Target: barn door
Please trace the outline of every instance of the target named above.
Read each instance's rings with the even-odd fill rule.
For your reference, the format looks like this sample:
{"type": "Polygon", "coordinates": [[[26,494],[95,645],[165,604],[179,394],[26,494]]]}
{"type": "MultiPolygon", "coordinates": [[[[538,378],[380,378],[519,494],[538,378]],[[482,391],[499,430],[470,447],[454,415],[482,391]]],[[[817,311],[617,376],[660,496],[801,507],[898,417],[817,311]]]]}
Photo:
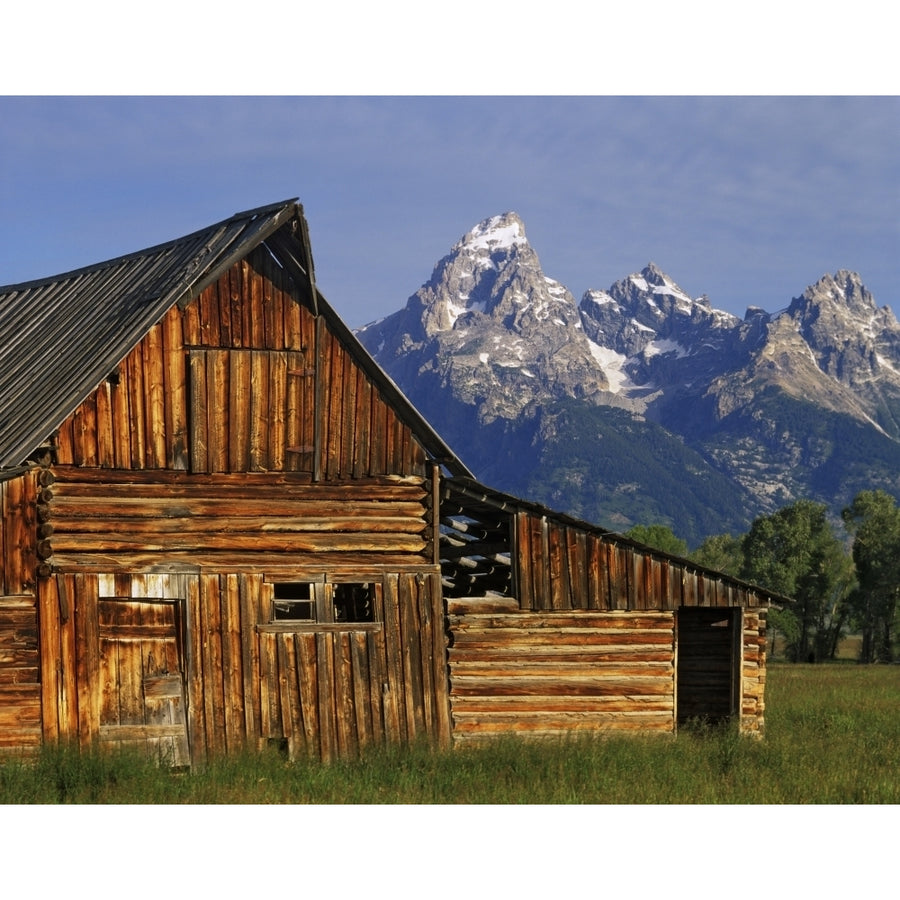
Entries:
{"type": "Polygon", "coordinates": [[[100,597],[99,602],[100,674],[100,741],[121,746],[143,746],[161,763],[178,767],[190,765],[184,692],[182,623],[183,601],[166,598],[100,597]]]}
{"type": "Polygon", "coordinates": [[[737,608],[712,608],[682,607],[677,614],[677,720],[680,725],[692,719],[702,719],[715,723],[727,721],[738,712],[740,693],[740,662],[741,610],[737,608]]]}

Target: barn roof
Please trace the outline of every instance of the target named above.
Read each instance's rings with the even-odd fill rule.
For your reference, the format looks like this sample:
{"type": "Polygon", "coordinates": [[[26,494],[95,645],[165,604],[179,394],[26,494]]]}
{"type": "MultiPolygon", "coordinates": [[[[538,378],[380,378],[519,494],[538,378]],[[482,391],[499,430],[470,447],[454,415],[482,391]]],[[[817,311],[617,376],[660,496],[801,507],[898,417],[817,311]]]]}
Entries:
{"type": "Polygon", "coordinates": [[[0,471],[22,464],[105,378],[174,304],[186,305],[238,261],[262,243],[302,289],[313,313],[321,314],[427,450],[453,474],[471,474],[376,363],[315,287],[313,263],[302,206],[293,199],[236,214],[228,219],[166,243],[52,277],[0,287],[0,471]]]}

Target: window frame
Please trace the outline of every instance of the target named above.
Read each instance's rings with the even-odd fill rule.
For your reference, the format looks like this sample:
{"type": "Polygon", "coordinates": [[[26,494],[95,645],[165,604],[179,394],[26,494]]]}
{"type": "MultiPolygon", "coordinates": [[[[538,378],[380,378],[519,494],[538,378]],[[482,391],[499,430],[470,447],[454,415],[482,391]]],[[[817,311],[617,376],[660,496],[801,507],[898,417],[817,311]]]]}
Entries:
{"type": "Polygon", "coordinates": [[[381,579],[356,576],[331,579],[302,577],[289,577],[267,578],[266,583],[272,590],[267,622],[258,624],[257,630],[263,632],[334,631],[349,630],[381,630],[383,623],[383,605],[380,591],[381,579]],[[353,586],[363,587],[369,592],[370,618],[341,620],[337,619],[335,604],[336,594],[353,586]],[[281,616],[276,615],[276,604],[309,603],[313,618],[281,616]],[[307,587],[308,599],[297,589],[303,586],[307,587]],[[299,597],[283,596],[300,593],[299,597]]]}

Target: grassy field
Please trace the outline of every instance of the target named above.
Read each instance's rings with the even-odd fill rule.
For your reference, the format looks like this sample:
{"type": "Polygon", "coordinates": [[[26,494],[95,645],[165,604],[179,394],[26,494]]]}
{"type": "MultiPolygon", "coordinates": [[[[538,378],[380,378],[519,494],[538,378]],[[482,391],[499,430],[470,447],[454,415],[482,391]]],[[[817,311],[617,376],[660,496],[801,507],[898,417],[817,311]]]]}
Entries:
{"type": "Polygon", "coordinates": [[[764,740],[740,739],[733,731],[704,728],[682,729],[678,737],[607,737],[536,744],[505,740],[483,747],[439,753],[423,747],[369,753],[363,759],[326,765],[302,762],[291,764],[275,752],[219,761],[191,777],[159,769],[134,756],[45,752],[36,764],[13,759],[0,763],[0,803],[9,804],[900,804],[900,666],[773,664],[769,669],[766,703],[767,733],[764,740]]]}

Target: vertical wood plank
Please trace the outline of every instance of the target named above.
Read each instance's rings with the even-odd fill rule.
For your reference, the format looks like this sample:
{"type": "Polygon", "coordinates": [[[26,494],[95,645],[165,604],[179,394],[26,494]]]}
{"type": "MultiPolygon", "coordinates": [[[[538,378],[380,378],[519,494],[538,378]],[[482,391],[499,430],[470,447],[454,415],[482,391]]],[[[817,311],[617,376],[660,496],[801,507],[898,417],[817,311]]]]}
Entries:
{"type": "Polygon", "coordinates": [[[321,756],[321,732],[318,713],[318,679],[316,641],[315,635],[310,632],[294,635],[298,673],[299,695],[306,749],[307,753],[321,756]]]}
{"type": "Polygon", "coordinates": [[[241,331],[239,295],[231,290],[229,277],[230,273],[226,272],[213,287],[211,294],[211,301],[215,302],[218,315],[219,333],[219,341],[222,347],[239,347],[241,343],[241,331]]]}
{"type": "Polygon", "coordinates": [[[141,344],[145,381],[147,420],[147,467],[152,468],[165,468],[167,459],[166,404],[162,333],[161,325],[155,325],[148,332],[141,344]]]}
{"type": "Polygon", "coordinates": [[[76,673],[79,715],[79,735],[81,746],[86,747],[98,738],[100,723],[100,665],[99,602],[96,579],[90,580],[83,576],[75,576],[74,614],[77,652],[76,673]]]}
{"type": "Polygon", "coordinates": [[[250,435],[251,391],[256,391],[257,387],[252,383],[250,353],[246,351],[232,350],[229,354],[229,380],[228,391],[229,413],[228,458],[228,471],[238,473],[250,471],[251,444],[250,435]]]}
{"type": "Polygon", "coordinates": [[[334,660],[334,674],[337,745],[339,755],[344,758],[358,755],[359,746],[356,728],[352,674],[352,662],[350,644],[350,636],[348,632],[332,633],[334,660]]]}
{"type": "Polygon", "coordinates": [[[202,341],[199,310],[199,298],[196,298],[185,307],[182,313],[183,331],[183,342],[186,347],[196,347],[200,345],[202,341]]]}
{"type": "Polygon", "coordinates": [[[249,333],[245,335],[245,317],[244,306],[236,273],[234,267],[220,279],[218,297],[222,317],[227,313],[229,334],[222,334],[222,345],[237,348],[249,346],[249,333]]]}
{"type": "Polygon", "coordinates": [[[369,409],[369,422],[368,429],[369,435],[368,458],[368,475],[374,475],[382,471],[383,462],[383,416],[381,412],[382,402],[378,392],[373,386],[370,392],[369,409]]]}
{"type": "Polygon", "coordinates": [[[397,739],[408,736],[407,713],[404,702],[404,692],[402,658],[402,651],[400,641],[400,621],[398,591],[398,576],[394,574],[385,575],[383,592],[384,612],[384,639],[387,682],[389,695],[386,700],[394,705],[390,710],[392,727],[396,721],[397,739]]]}
{"type": "Polygon", "coordinates": [[[629,608],[628,587],[628,582],[626,565],[627,561],[627,553],[626,548],[612,542],[609,546],[610,594],[612,609],[625,610],[629,608]]]}
{"type": "Polygon", "coordinates": [[[131,449],[128,372],[127,362],[123,361],[113,374],[113,379],[110,385],[110,412],[114,454],[112,466],[123,469],[131,469],[131,449]]]}
{"type": "Polygon", "coordinates": [[[75,464],[81,466],[95,466],[99,463],[97,458],[96,419],[97,415],[95,395],[92,394],[77,407],[72,416],[73,428],[73,444],[75,464]]]}
{"type": "Polygon", "coordinates": [[[292,661],[289,657],[288,650],[294,647],[289,635],[279,634],[274,636],[276,645],[277,679],[282,715],[282,733],[287,743],[289,757],[293,759],[297,751],[297,738],[299,729],[295,729],[295,716],[292,712],[294,705],[291,690],[292,661]]]}
{"type": "Polygon", "coordinates": [[[110,468],[115,466],[115,442],[112,417],[112,386],[107,378],[98,387],[95,392],[96,414],[97,464],[102,467],[110,468]]]}
{"type": "Polygon", "coordinates": [[[317,681],[318,695],[317,699],[321,755],[323,761],[330,761],[335,758],[337,747],[334,672],[333,637],[332,633],[316,632],[317,681]]]}
{"type": "Polygon", "coordinates": [[[357,383],[357,370],[349,354],[341,344],[342,382],[342,395],[341,454],[340,473],[351,477],[355,467],[355,461],[357,433],[356,427],[357,411],[356,387],[357,383]]]}
{"type": "Polygon", "coordinates": [[[431,620],[430,624],[431,644],[430,661],[433,668],[433,677],[432,681],[435,700],[435,712],[436,734],[440,746],[445,748],[450,746],[452,729],[449,690],[447,650],[447,639],[444,628],[444,615],[441,585],[441,575],[432,574],[427,577],[430,585],[428,599],[431,605],[431,620]]]}
{"type": "Polygon", "coordinates": [[[286,471],[301,471],[306,455],[303,451],[304,443],[311,445],[311,441],[304,441],[304,430],[303,391],[304,383],[310,380],[305,374],[306,364],[301,354],[290,353],[286,355],[286,374],[284,436],[285,449],[284,466],[286,471]]]}
{"type": "Polygon", "coordinates": [[[207,741],[211,753],[218,755],[226,751],[225,709],[221,622],[221,592],[218,575],[204,580],[205,595],[202,599],[204,641],[204,687],[207,729],[207,741]]]}
{"type": "Polygon", "coordinates": [[[350,635],[351,669],[355,723],[359,749],[364,750],[373,743],[373,731],[371,695],[373,688],[369,670],[367,649],[368,645],[366,631],[353,631],[350,635]]]}
{"type": "Polygon", "coordinates": [[[235,574],[226,574],[224,578],[224,586],[222,628],[222,642],[226,747],[229,751],[243,749],[246,745],[246,737],[244,717],[245,700],[243,690],[243,660],[242,651],[239,577],[235,574]]]}
{"type": "Polygon", "coordinates": [[[284,316],[284,331],[285,349],[295,351],[303,349],[305,343],[303,335],[303,328],[301,320],[301,306],[290,295],[280,288],[279,292],[282,297],[284,316]]]}
{"type": "Polygon", "coordinates": [[[74,442],[73,417],[70,416],[59,426],[54,439],[56,451],[56,458],[58,463],[62,465],[75,465],[74,452],[74,442]]]}
{"type": "Polygon", "coordinates": [[[201,607],[202,580],[212,576],[199,576],[186,579],[185,617],[187,660],[186,659],[188,692],[187,705],[189,738],[192,762],[196,765],[205,763],[208,758],[208,749],[206,719],[206,700],[204,687],[203,668],[205,649],[205,640],[201,607]]]}
{"type": "Polygon", "coordinates": [[[60,650],[58,580],[66,576],[59,575],[39,580],[38,586],[39,634],[42,728],[44,740],[48,742],[56,742],[60,736],[58,709],[59,679],[60,675],[58,664],[60,650]]]}
{"type": "Polygon", "coordinates": [[[284,471],[286,458],[287,378],[287,354],[283,351],[270,354],[269,389],[269,422],[268,426],[269,450],[265,468],[274,471],[284,471]]]}
{"type": "Polygon", "coordinates": [[[189,359],[191,378],[191,470],[196,473],[206,473],[210,472],[208,451],[209,441],[208,431],[209,421],[206,352],[197,350],[191,352],[189,359]]]}
{"type": "Polygon", "coordinates": [[[227,351],[209,350],[206,352],[207,368],[206,386],[207,392],[208,436],[208,464],[210,472],[221,473],[228,471],[228,457],[229,419],[228,399],[230,394],[230,359],[227,351]]]}
{"type": "Polygon", "coordinates": [[[271,699],[271,685],[277,674],[275,667],[273,646],[274,636],[267,633],[258,633],[259,653],[259,683],[260,691],[258,699],[260,711],[261,727],[261,742],[277,735],[279,726],[276,720],[277,712],[277,705],[273,706],[271,699]]]}
{"type": "Polygon", "coordinates": [[[434,648],[432,634],[436,626],[432,616],[431,591],[432,584],[430,578],[424,574],[416,576],[415,581],[416,590],[414,598],[419,626],[417,630],[419,647],[418,652],[418,663],[421,671],[422,705],[425,733],[433,740],[437,735],[434,674],[432,659],[434,648]]]}
{"type": "Polygon", "coordinates": [[[129,392],[128,405],[130,420],[128,432],[131,438],[130,457],[131,455],[131,468],[142,469],[146,467],[146,427],[144,379],[142,355],[141,350],[137,348],[128,355],[126,363],[128,371],[127,383],[129,392]]]}
{"type": "Polygon", "coordinates": [[[253,278],[246,260],[241,260],[232,270],[235,276],[239,281],[239,291],[244,300],[244,306],[250,310],[250,320],[249,341],[246,346],[257,348],[263,348],[267,347],[266,338],[266,316],[263,301],[262,286],[259,279],[253,278]]]}
{"type": "Polygon", "coordinates": [[[219,309],[220,305],[217,291],[218,285],[213,285],[201,292],[200,299],[201,333],[201,343],[208,347],[222,347],[219,309]]]}
{"type": "Polygon", "coordinates": [[[239,583],[239,595],[241,622],[241,652],[243,683],[244,728],[248,745],[259,748],[261,733],[259,703],[259,643],[258,634],[254,625],[259,622],[259,588],[260,580],[258,575],[242,574],[239,583]]]}
{"type": "Polygon", "coordinates": [[[326,418],[325,399],[327,395],[328,360],[326,356],[326,332],[324,319],[321,315],[315,318],[315,338],[313,348],[315,363],[314,409],[311,416],[313,428],[313,482],[319,482],[323,479],[325,463],[324,437],[326,418]]]}
{"type": "Polygon", "coordinates": [[[188,469],[187,380],[181,310],[174,305],[163,320],[163,349],[165,361],[166,405],[167,464],[170,469],[188,469]]]}
{"type": "Polygon", "coordinates": [[[356,414],[358,434],[355,443],[355,453],[353,475],[358,478],[367,475],[370,471],[370,451],[371,402],[372,390],[370,382],[361,369],[357,369],[357,397],[356,414]]]}
{"type": "Polygon", "coordinates": [[[401,644],[401,656],[403,672],[404,700],[407,725],[407,737],[411,741],[425,732],[423,712],[424,701],[422,679],[422,652],[420,639],[421,627],[418,616],[417,601],[417,585],[415,576],[407,574],[398,578],[398,605],[400,613],[399,631],[401,644]]]}
{"type": "MultiPolygon", "coordinates": [[[[78,738],[78,706],[76,660],[75,632],[72,611],[76,602],[76,576],[66,575],[62,577],[61,587],[65,590],[66,597],[65,602],[67,614],[61,622],[59,634],[60,638],[59,663],[60,667],[59,690],[59,711],[61,735],[72,740],[78,738]]],[[[96,576],[79,576],[79,578],[91,579],[96,583],[96,576]]]]}
{"type": "Polygon", "coordinates": [[[270,468],[269,455],[269,426],[271,397],[270,392],[269,363],[268,354],[254,351],[251,356],[250,426],[250,450],[249,459],[250,471],[266,471],[270,468]]]}
{"type": "Polygon", "coordinates": [[[531,538],[528,513],[518,509],[515,514],[514,524],[516,535],[516,552],[512,562],[515,572],[514,576],[518,593],[519,607],[524,610],[533,610],[535,606],[533,588],[531,538]]]}
{"type": "Polygon", "coordinates": [[[343,349],[337,339],[329,333],[327,342],[330,356],[330,382],[326,401],[329,408],[326,443],[327,451],[326,475],[330,480],[341,476],[342,454],[342,411],[344,395],[343,388],[343,349]]]}
{"type": "MultiPolygon", "coordinates": [[[[384,688],[386,684],[384,660],[383,629],[376,632],[367,634],[366,647],[370,685],[369,696],[371,708],[372,735],[373,741],[377,746],[385,742],[386,723],[388,714],[384,701],[384,688]]],[[[380,585],[376,585],[376,592],[380,589],[380,585]]]]}

